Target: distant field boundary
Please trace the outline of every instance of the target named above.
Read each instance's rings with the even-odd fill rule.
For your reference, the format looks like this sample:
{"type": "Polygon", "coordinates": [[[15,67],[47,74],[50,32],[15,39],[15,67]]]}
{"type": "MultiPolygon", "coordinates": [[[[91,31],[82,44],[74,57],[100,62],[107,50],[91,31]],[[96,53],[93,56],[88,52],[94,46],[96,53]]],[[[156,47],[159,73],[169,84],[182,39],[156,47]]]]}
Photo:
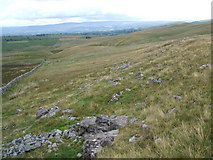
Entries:
{"type": "Polygon", "coordinates": [[[0,89],[0,93],[3,94],[15,83],[19,80],[27,76],[37,70],[43,63],[44,62],[41,63],[33,68],[33,69],[17,77],[13,79],[8,83],[0,89]]]}

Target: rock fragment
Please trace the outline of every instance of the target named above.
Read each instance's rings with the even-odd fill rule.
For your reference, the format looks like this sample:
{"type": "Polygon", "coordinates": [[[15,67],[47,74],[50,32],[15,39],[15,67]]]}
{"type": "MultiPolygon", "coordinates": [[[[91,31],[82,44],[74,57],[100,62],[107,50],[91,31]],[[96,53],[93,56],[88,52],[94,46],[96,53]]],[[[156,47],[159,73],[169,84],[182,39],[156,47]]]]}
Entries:
{"type": "Polygon", "coordinates": [[[129,63],[125,63],[119,66],[115,67],[114,66],[114,70],[124,69],[129,67],[134,63],[131,62],[127,62],[129,63]]]}
{"type": "Polygon", "coordinates": [[[150,84],[158,84],[162,83],[162,80],[160,78],[156,79],[152,77],[150,77],[147,83],[150,84]]]}
{"type": "Polygon", "coordinates": [[[136,141],[136,137],[134,136],[132,136],[129,140],[129,142],[135,142],[136,141]]]}
{"type": "Polygon", "coordinates": [[[123,91],[120,92],[112,95],[112,97],[108,103],[110,104],[114,103],[118,101],[120,96],[123,94],[123,91]]]}
{"type": "Polygon", "coordinates": [[[22,112],[22,109],[16,109],[16,114],[18,114],[22,112]]]}
{"type": "Polygon", "coordinates": [[[176,99],[181,100],[183,98],[180,96],[174,95],[173,98],[176,99]]]}
{"type": "Polygon", "coordinates": [[[211,66],[211,64],[205,64],[201,66],[200,65],[199,69],[202,70],[206,68],[207,67],[211,66]]]}
{"type": "Polygon", "coordinates": [[[140,72],[136,74],[136,78],[137,76],[136,80],[139,80],[143,78],[145,76],[140,72]]]}
{"type": "Polygon", "coordinates": [[[113,85],[117,85],[122,83],[120,81],[123,79],[121,78],[114,78],[113,80],[113,78],[108,81],[108,82],[112,84],[113,85]]]}

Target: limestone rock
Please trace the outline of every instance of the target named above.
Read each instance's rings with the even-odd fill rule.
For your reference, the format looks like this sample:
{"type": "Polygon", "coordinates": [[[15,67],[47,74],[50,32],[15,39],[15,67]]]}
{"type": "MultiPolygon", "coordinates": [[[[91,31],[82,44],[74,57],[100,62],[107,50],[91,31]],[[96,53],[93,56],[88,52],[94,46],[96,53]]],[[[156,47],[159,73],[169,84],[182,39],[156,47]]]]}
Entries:
{"type": "Polygon", "coordinates": [[[139,80],[143,78],[145,76],[140,72],[136,74],[136,78],[137,76],[136,80],[139,80]]]}
{"type": "Polygon", "coordinates": [[[36,119],[38,119],[45,115],[49,112],[49,109],[44,108],[40,108],[37,112],[36,115],[36,119]]]}
{"type": "Polygon", "coordinates": [[[123,79],[121,78],[114,78],[113,80],[113,78],[108,81],[108,82],[112,84],[113,85],[117,85],[122,83],[120,81],[123,79]]]}
{"type": "Polygon", "coordinates": [[[124,69],[129,67],[134,63],[131,62],[127,62],[129,63],[125,63],[119,66],[115,67],[114,66],[114,70],[124,69]]]}
{"type": "Polygon", "coordinates": [[[112,97],[108,103],[110,104],[114,103],[118,101],[120,96],[123,94],[123,91],[120,92],[112,95],[112,97]]]}
{"type": "Polygon", "coordinates": [[[134,136],[132,136],[129,140],[129,142],[135,142],[136,141],[136,137],[134,136]]]}
{"type": "Polygon", "coordinates": [[[174,95],[173,98],[176,99],[181,100],[183,98],[180,96],[174,95]]]}
{"type": "Polygon", "coordinates": [[[74,111],[71,109],[66,109],[61,111],[63,112],[61,113],[72,113],[74,111]]]}
{"type": "Polygon", "coordinates": [[[16,114],[18,114],[22,112],[22,110],[20,109],[16,109],[16,114]]]}
{"type": "Polygon", "coordinates": [[[160,78],[156,79],[152,77],[150,77],[148,82],[146,83],[151,84],[158,84],[162,83],[162,80],[160,78]]]}
{"type": "Polygon", "coordinates": [[[199,69],[202,70],[206,68],[207,67],[211,66],[211,64],[205,64],[201,66],[200,65],[199,69]]]}

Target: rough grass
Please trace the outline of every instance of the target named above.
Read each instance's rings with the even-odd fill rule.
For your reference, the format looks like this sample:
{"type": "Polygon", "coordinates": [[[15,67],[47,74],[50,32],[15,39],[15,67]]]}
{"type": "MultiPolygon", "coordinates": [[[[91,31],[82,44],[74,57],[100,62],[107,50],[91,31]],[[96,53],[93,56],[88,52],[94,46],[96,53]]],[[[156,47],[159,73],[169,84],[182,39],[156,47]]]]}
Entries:
{"type": "MultiPolygon", "coordinates": [[[[61,42],[62,47],[60,52],[51,55],[42,67],[28,77],[17,83],[7,94],[3,95],[3,126],[7,125],[9,126],[16,125],[16,127],[11,127],[7,130],[3,131],[3,144],[28,133],[37,134],[54,129],[66,129],[77,121],[70,121],[60,118],[60,113],[55,116],[48,119],[43,119],[35,120],[35,114],[40,107],[45,107],[49,108],[57,104],[62,109],[70,108],[74,110],[73,115],[79,118],[86,116],[105,114],[126,115],[139,118],[139,123],[129,125],[122,129],[113,146],[105,148],[97,157],[104,158],[206,158],[211,156],[211,142],[210,138],[211,110],[210,91],[211,93],[210,77],[211,67],[199,71],[199,67],[204,64],[210,63],[210,34],[202,35],[209,32],[210,24],[197,24],[191,25],[187,24],[138,32],[126,35],[102,38],[96,38],[89,40],[78,40],[62,39],[61,42]],[[131,88],[130,92],[126,91],[120,98],[118,102],[113,104],[107,104],[113,94],[126,89],[124,88],[131,88]],[[126,69],[114,71],[112,68],[126,62],[136,62],[132,66],[126,69]],[[120,85],[113,86],[107,81],[110,77],[114,78],[119,77],[123,78],[120,85]],[[147,83],[149,77],[160,78],[164,81],[161,84],[149,85],[147,83]],[[143,138],[134,143],[129,143],[129,138],[137,134],[143,138]],[[81,91],[78,89],[96,80],[100,80],[84,90],[81,91]],[[144,73],[144,78],[138,81],[135,80],[138,72],[144,73]],[[123,45],[114,45],[116,41],[123,37],[123,45]],[[149,130],[142,130],[141,125],[145,123],[149,126],[149,130]],[[14,114],[17,108],[23,109],[23,112],[19,114],[14,114]],[[181,100],[177,100],[172,97],[177,94],[183,98],[181,100]],[[175,108],[174,112],[170,114],[166,114],[171,108],[175,108]],[[134,105],[141,102],[145,104],[137,107],[134,105]],[[149,42],[145,42],[146,37],[150,37],[149,42]],[[105,44],[103,46],[93,45],[101,43],[105,44]],[[146,86],[143,88],[139,87],[142,84],[146,86]],[[134,72],[133,76],[129,72],[134,72]]],[[[53,158],[57,155],[61,158],[67,157],[75,158],[77,153],[80,152],[80,144],[74,144],[69,140],[55,153],[50,154],[46,153],[47,148],[43,147],[27,154],[21,157],[49,157],[53,158]]]]}

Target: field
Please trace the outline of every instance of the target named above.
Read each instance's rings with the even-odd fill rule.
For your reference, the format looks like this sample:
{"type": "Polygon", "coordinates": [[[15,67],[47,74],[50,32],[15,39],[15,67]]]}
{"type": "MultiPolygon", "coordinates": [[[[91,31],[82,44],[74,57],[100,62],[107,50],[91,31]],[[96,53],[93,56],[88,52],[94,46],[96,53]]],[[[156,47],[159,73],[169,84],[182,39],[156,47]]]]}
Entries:
{"type": "Polygon", "coordinates": [[[48,55],[55,54],[62,51],[62,49],[57,49],[60,45],[60,39],[64,38],[65,39],[71,38],[80,39],[85,39],[85,36],[62,35],[48,35],[40,34],[42,35],[28,36],[7,36],[2,38],[2,46],[3,44],[2,51],[3,52],[2,59],[2,70],[3,76],[2,81],[2,85],[4,85],[14,78],[30,70],[38,64],[42,62],[46,59],[48,55]]]}
{"type": "MultiPolygon", "coordinates": [[[[3,105],[3,128],[7,125],[8,129],[2,131],[3,137],[3,143],[7,143],[28,133],[37,134],[55,129],[65,130],[85,116],[94,116],[103,114],[110,115],[126,115],[130,118],[135,117],[139,119],[139,123],[130,124],[121,130],[113,146],[105,148],[98,154],[98,158],[211,158],[211,152],[211,90],[210,67],[201,70],[200,66],[211,63],[210,54],[211,50],[210,23],[184,24],[151,29],[123,35],[96,37],[89,39],[70,36],[58,35],[42,39],[38,46],[36,40],[17,39],[17,42],[3,42],[3,77],[3,83],[14,77],[23,70],[27,70],[39,63],[46,57],[46,61],[37,71],[17,83],[2,97],[3,105]],[[40,107],[52,108],[55,104],[62,109],[73,109],[73,115],[78,119],[73,121],[59,118],[60,114],[47,119],[41,119],[35,120],[35,114],[40,107]],[[114,94],[127,88],[132,90],[123,94],[116,103],[110,104],[108,102],[114,94]],[[160,78],[163,83],[151,85],[147,83],[150,77],[160,78]],[[121,84],[114,86],[108,82],[110,78],[118,78],[122,78],[121,84]],[[129,68],[114,70],[115,67],[129,62],[133,63],[129,68]],[[130,144],[129,139],[135,134],[143,137],[138,141],[130,144]],[[144,123],[149,126],[149,130],[145,133],[139,128],[144,123]],[[136,80],[138,72],[145,74],[142,79],[136,80]],[[84,90],[78,90],[91,82],[95,82],[84,90]],[[16,109],[22,109],[21,114],[16,114],[16,109]],[[180,96],[182,99],[175,99],[174,96],[180,96]],[[174,112],[168,114],[173,108],[174,112]]],[[[65,144],[60,144],[59,150],[51,153],[46,153],[47,145],[18,157],[23,158],[76,158],[77,153],[81,152],[82,144],[77,143],[64,139],[65,144]]]]}

